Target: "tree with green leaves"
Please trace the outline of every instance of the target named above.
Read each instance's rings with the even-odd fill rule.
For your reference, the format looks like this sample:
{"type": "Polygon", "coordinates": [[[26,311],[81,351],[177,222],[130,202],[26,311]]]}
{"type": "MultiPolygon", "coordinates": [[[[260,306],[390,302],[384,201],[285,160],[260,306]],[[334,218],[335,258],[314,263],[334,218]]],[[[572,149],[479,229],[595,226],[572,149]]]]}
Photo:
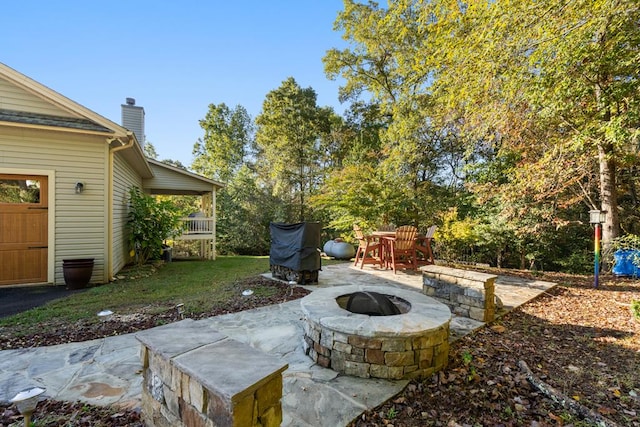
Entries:
{"type": "Polygon", "coordinates": [[[277,204],[268,197],[268,188],[258,185],[258,179],[251,157],[254,147],[254,125],[253,121],[243,106],[229,107],[222,103],[217,105],[210,104],[204,119],[200,120],[200,125],[204,131],[204,135],[194,146],[193,153],[195,157],[192,166],[195,171],[209,177],[227,182],[227,186],[217,193],[217,250],[223,254],[264,254],[268,249],[264,242],[268,240],[269,220],[273,218],[271,207],[277,204]]]}
{"type": "Polygon", "coordinates": [[[301,88],[291,76],[278,88],[268,93],[263,103],[262,111],[256,120],[257,126],[256,141],[258,148],[258,166],[262,175],[271,182],[276,195],[281,198],[289,210],[287,221],[295,220],[302,221],[309,219],[307,209],[308,198],[319,185],[323,178],[324,167],[328,161],[327,150],[331,136],[332,121],[335,115],[331,109],[319,107],[316,102],[317,96],[312,88],[301,88]]]}
{"type": "Polygon", "coordinates": [[[384,119],[380,117],[377,105],[370,105],[360,102],[354,102],[349,108],[339,126],[335,126],[332,131],[335,135],[333,139],[334,145],[330,151],[332,162],[326,169],[325,177],[320,187],[308,200],[316,215],[322,218],[325,230],[331,237],[350,236],[353,232],[353,223],[371,227],[377,222],[382,222],[384,201],[382,197],[383,191],[381,178],[378,173],[377,168],[381,159],[380,153],[381,147],[379,132],[385,125],[384,119]]]}
{"type": "Polygon", "coordinates": [[[443,192],[455,193],[461,189],[464,146],[452,127],[437,127],[431,118],[434,107],[428,90],[432,77],[430,73],[417,73],[407,65],[417,54],[424,63],[431,59],[420,50],[425,47],[423,27],[415,19],[415,12],[407,8],[400,10],[393,1],[387,9],[374,2],[362,3],[350,0],[344,0],[345,9],[338,16],[334,28],[343,32],[343,37],[350,45],[345,49],[331,49],[323,59],[327,76],[332,79],[342,77],[346,82],[340,89],[341,99],[362,102],[365,96],[371,97],[366,102],[377,107],[379,120],[385,125],[377,130],[381,144],[377,156],[377,168],[382,182],[390,183],[394,198],[387,203],[387,215],[402,223],[412,223],[424,229],[436,220],[434,207],[445,208],[442,203],[453,198],[436,198],[443,192]]]}
{"type": "Polygon", "coordinates": [[[418,8],[422,22],[428,22],[441,62],[434,80],[433,94],[442,111],[454,116],[464,117],[464,129],[477,138],[491,142],[496,150],[516,151],[521,157],[509,191],[550,207],[553,222],[561,218],[554,213],[579,203],[608,212],[602,240],[608,241],[616,237],[619,231],[618,181],[621,170],[637,164],[637,143],[640,121],[640,63],[636,57],[640,46],[640,5],[634,0],[581,0],[569,2],[557,0],[542,3],[528,0],[514,2],[498,1],[494,2],[472,1],[465,5],[449,4],[428,15],[418,8]]]}
{"type": "Polygon", "coordinates": [[[146,141],[144,145],[143,150],[146,157],[149,158],[154,159],[154,160],[158,158],[158,154],[156,150],[154,145],[150,142],[146,141]]]}
{"type": "Polygon", "coordinates": [[[269,253],[271,241],[269,225],[271,221],[284,221],[279,200],[275,198],[269,188],[263,186],[250,165],[243,165],[228,183],[227,187],[220,194],[218,199],[220,208],[218,212],[217,242],[220,252],[224,254],[253,255],[263,255],[269,253]]]}
{"type": "MultiPolygon", "coordinates": [[[[543,230],[540,224],[549,224],[559,230],[576,222],[576,204],[608,211],[603,239],[612,239],[618,232],[620,178],[638,165],[637,145],[640,116],[637,55],[640,45],[640,6],[633,0],[592,0],[536,2],[532,0],[454,2],[439,0],[394,0],[382,9],[376,2],[361,3],[345,0],[345,10],[339,14],[335,27],[351,45],[349,49],[329,51],[324,60],[328,76],[347,79],[341,93],[344,98],[370,95],[391,118],[382,149],[389,172],[412,177],[404,185],[421,184],[414,174],[434,170],[432,184],[450,173],[458,176],[457,185],[467,181],[464,164],[473,163],[488,168],[495,159],[515,154],[517,159],[505,173],[511,178],[504,183],[474,182],[473,189],[480,197],[501,197],[492,205],[514,208],[507,228],[524,234],[543,230]],[[449,169],[429,169],[429,159],[436,166],[450,160],[449,169]],[[443,151],[436,150],[440,140],[443,151]]],[[[627,179],[624,187],[633,190],[636,182],[627,179]]]]}
{"type": "Polygon", "coordinates": [[[229,108],[226,104],[222,103],[217,105],[211,104],[204,119],[200,120],[200,126],[204,131],[204,136],[195,143],[193,153],[195,157],[192,167],[200,173],[211,178],[225,182],[235,174],[245,162],[253,147],[254,129],[253,121],[244,107],[239,105],[234,108],[229,108]]]}

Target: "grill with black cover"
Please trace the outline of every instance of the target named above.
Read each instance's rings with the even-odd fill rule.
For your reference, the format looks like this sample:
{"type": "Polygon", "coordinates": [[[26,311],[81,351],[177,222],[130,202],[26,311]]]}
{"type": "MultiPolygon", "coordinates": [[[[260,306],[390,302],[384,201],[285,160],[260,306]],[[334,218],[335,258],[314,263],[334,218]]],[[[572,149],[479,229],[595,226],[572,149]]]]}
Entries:
{"type": "Polygon", "coordinates": [[[271,240],[270,257],[270,269],[273,277],[302,284],[318,283],[318,273],[321,268],[320,245],[321,224],[317,222],[305,222],[289,224],[271,222],[270,227],[271,240]]]}

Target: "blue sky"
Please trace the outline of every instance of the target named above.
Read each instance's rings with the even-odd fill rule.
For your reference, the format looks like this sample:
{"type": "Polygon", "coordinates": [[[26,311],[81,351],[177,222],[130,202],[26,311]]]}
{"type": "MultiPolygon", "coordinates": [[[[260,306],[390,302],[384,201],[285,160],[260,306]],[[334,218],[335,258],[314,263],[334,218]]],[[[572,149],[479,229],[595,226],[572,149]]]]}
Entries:
{"type": "Polygon", "coordinates": [[[321,59],[329,48],[345,46],[339,34],[333,30],[333,23],[342,6],[342,0],[206,1],[183,0],[179,1],[147,0],[45,1],[24,0],[5,3],[0,18],[1,62],[117,123],[121,122],[121,106],[127,97],[136,98],[136,104],[145,108],[145,136],[155,147],[160,159],[171,158],[189,166],[193,159],[192,146],[203,133],[197,122],[205,116],[209,104],[243,105],[254,118],[259,114],[265,95],[291,76],[303,87],[312,87],[318,95],[318,105],[331,106],[340,114],[344,108],[337,101],[339,82],[330,82],[325,76],[321,59]]]}

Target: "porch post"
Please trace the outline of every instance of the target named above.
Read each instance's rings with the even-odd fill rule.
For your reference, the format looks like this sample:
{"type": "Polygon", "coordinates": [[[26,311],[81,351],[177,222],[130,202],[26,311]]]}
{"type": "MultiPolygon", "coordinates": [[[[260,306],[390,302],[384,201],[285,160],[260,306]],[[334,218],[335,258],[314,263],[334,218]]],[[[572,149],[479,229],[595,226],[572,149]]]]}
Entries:
{"type": "Polygon", "coordinates": [[[212,206],[211,207],[212,211],[213,225],[213,230],[212,253],[212,259],[215,260],[217,253],[217,236],[216,225],[217,221],[216,210],[216,187],[212,185],[211,202],[212,206]]]}

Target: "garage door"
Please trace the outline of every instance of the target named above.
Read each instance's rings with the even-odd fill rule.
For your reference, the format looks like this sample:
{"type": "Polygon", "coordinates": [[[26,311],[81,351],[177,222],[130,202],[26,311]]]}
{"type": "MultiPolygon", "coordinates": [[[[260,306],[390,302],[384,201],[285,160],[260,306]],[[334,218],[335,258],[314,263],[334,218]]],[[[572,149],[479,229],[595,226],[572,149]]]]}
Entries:
{"type": "Polygon", "coordinates": [[[47,227],[48,219],[47,176],[17,175],[0,174],[0,286],[12,284],[47,282],[47,262],[48,234],[47,227]]]}

